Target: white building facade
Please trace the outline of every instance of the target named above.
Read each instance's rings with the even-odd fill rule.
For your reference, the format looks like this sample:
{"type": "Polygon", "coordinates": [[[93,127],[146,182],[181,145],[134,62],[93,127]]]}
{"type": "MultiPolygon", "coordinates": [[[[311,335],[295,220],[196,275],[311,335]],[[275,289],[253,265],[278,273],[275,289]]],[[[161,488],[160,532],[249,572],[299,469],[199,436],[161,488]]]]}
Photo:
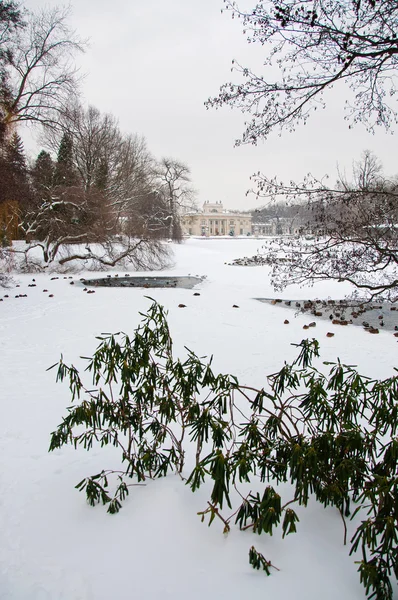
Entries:
{"type": "Polygon", "coordinates": [[[226,236],[251,235],[252,229],[252,220],[250,214],[224,210],[222,202],[210,203],[205,201],[202,211],[187,213],[181,217],[181,224],[183,235],[202,236],[226,236]]]}

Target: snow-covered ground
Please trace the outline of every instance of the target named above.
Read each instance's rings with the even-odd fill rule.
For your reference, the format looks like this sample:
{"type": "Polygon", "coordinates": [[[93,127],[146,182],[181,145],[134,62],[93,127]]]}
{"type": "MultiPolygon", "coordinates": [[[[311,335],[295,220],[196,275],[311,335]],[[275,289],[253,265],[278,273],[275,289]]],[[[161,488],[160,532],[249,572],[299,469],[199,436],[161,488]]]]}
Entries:
{"type": "Polygon", "coordinates": [[[0,598],[6,600],[50,600],[169,599],[177,600],[267,598],[306,600],[364,599],[365,595],[354,562],[343,545],[343,528],[338,512],[313,504],[299,512],[298,533],[283,540],[278,529],[273,537],[259,536],[233,528],[226,538],[220,524],[203,525],[196,513],[206,507],[208,487],[194,494],[175,476],[149,483],[144,487],[134,488],[119,514],[110,517],[102,506],[91,508],[73,485],[117,460],[112,449],[74,450],[70,447],[48,454],[50,434],[60,422],[71,399],[66,385],[55,384],[55,371],[45,371],[63,355],[66,362],[82,366],[79,356],[89,356],[98,344],[95,336],[102,332],[133,331],[150,304],[149,295],[166,307],[176,353],[183,353],[185,345],[201,356],[214,354],[214,370],[236,374],[241,383],[261,386],[265,377],[296,356],[296,349],[291,346],[310,334],[320,340],[322,360],[336,360],[358,365],[361,372],[380,379],[391,375],[397,363],[397,340],[390,331],[373,336],[357,326],[340,327],[319,319],[315,329],[302,330],[313,316],[297,315],[286,306],[260,303],[255,297],[303,298],[340,298],[350,291],[347,285],[322,283],[312,288],[290,288],[276,295],[269,284],[267,267],[233,267],[226,264],[237,257],[253,255],[262,243],[253,239],[192,239],[173,247],[176,263],[170,274],[208,276],[196,290],[96,288],[93,295],[84,291],[78,277],[53,279],[54,274],[16,275],[19,288],[0,289],[0,404],[0,598]],[[248,562],[248,550],[252,544],[281,570],[268,577],[252,569],[248,562]],[[36,287],[27,287],[35,278],[36,287]],[[336,334],[326,338],[328,330],[336,334]]]}

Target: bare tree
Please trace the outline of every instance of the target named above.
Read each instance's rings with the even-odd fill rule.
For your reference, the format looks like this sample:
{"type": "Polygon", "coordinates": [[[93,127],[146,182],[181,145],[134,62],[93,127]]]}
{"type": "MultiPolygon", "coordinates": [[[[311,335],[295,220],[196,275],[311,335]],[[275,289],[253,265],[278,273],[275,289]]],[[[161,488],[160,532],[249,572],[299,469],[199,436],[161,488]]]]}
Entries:
{"type": "Polygon", "coordinates": [[[237,143],[254,143],[267,137],[272,130],[294,130],[297,125],[306,121],[313,111],[325,106],[324,93],[337,83],[347,83],[353,92],[352,102],[345,96],[348,120],[353,124],[363,122],[370,131],[377,124],[388,128],[396,119],[396,100],[394,95],[397,89],[398,44],[397,30],[398,8],[397,0],[271,0],[259,1],[251,11],[241,11],[233,0],[224,0],[226,9],[241,20],[249,42],[268,49],[264,55],[265,74],[258,74],[234,61],[234,70],[240,74],[241,82],[222,85],[219,96],[208,100],[207,106],[219,107],[225,105],[238,108],[252,115],[241,138],[237,143]],[[270,80],[268,73],[280,72],[275,80],[270,80]]]}
{"type": "Polygon", "coordinates": [[[168,207],[169,235],[169,239],[181,239],[181,233],[179,219],[180,214],[195,207],[195,192],[191,185],[190,168],[183,163],[171,158],[163,158],[158,165],[155,171],[158,182],[159,190],[163,197],[168,207]]]}
{"type": "Polygon", "coordinates": [[[316,241],[303,238],[285,240],[274,240],[266,245],[267,260],[272,267],[272,282],[278,290],[294,283],[299,284],[323,280],[349,281],[356,289],[358,294],[369,299],[380,297],[396,303],[398,298],[398,182],[383,175],[379,161],[371,152],[365,151],[360,162],[353,164],[353,181],[341,177],[334,188],[309,176],[300,184],[293,182],[286,186],[274,179],[270,180],[261,175],[257,175],[258,195],[273,200],[278,197],[288,198],[291,202],[300,201],[304,204],[308,220],[303,226],[307,230],[311,229],[317,237],[316,241]]]}
{"type": "Polygon", "coordinates": [[[46,129],[41,139],[50,151],[56,152],[60,145],[63,136],[67,136],[73,143],[73,158],[74,167],[86,191],[98,183],[99,173],[104,162],[106,162],[107,171],[101,175],[105,178],[102,187],[106,187],[112,160],[115,153],[121,142],[121,136],[115,116],[108,114],[101,114],[97,108],[91,105],[85,108],[75,99],[67,105],[59,115],[57,129],[46,129]]]}
{"type": "Polygon", "coordinates": [[[340,181],[343,187],[344,188],[348,189],[352,188],[364,191],[377,189],[378,188],[383,187],[384,181],[382,173],[382,164],[374,154],[369,150],[365,150],[362,154],[361,160],[354,163],[353,168],[353,185],[347,184],[344,177],[340,177],[340,181]]]}
{"type": "Polygon", "coordinates": [[[57,8],[47,9],[37,14],[29,14],[25,28],[15,30],[9,42],[8,49],[3,59],[6,76],[6,93],[2,95],[1,104],[4,125],[9,128],[13,123],[22,122],[38,123],[54,127],[58,125],[58,115],[77,90],[77,70],[73,61],[74,55],[83,50],[83,44],[67,25],[68,9],[57,8]]]}
{"type": "Polygon", "coordinates": [[[155,162],[147,147],[146,140],[142,137],[130,134],[121,138],[110,166],[109,192],[114,208],[121,218],[126,218],[131,221],[139,212],[139,207],[142,206],[143,200],[154,191],[155,187],[153,170],[155,162]]]}

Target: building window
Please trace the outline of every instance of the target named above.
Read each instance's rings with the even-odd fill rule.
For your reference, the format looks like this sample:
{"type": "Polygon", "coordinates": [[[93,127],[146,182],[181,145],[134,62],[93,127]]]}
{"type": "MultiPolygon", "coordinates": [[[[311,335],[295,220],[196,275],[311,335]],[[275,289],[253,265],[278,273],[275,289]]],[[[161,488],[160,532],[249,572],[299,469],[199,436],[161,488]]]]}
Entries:
{"type": "Polygon", "coordinates": [[[230,225],[234,225],[234,220],[230,220],[230,225]]]}
{"type": "Polygon", "coordinates": [[[206,225],[206,220],[203,219],[201,222],[202,225],[206,225]]]}

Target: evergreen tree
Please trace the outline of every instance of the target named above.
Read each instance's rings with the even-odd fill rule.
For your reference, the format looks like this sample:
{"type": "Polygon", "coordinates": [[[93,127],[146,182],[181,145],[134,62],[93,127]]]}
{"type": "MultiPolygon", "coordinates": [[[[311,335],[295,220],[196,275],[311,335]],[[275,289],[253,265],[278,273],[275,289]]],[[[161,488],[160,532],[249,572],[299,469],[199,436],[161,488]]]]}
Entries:
{"type": "Polygon", "coordinates": [[[5,202],[9,199],[10,176],[10,172],[6,158],[4,154],[0,153],[0,205],[5,202]]]}
{"type": "Polygon", "coordinates": [[[78,179],[74,164],[73,149],[73,140],[69,133],[65,133],[62,138],[60,143],[54,175],[54,184],[67,187],[71,187],[78,184],[78,179]]]}
{"type": "Polygon", "coordinates": [[[96,171],[95,176],[95,185],[99,190],[104,191],[106,190],[108,185],[109,179],[109,167],[106,159],[102,159],[96,171]]]}
{"type": "Polygon", "coordinates": [[[54,177],[54,163],[49,153],[43,150],[42,150],[37,157],[32,173],[34,188],[39,200],[43,199],[48,201],[51,197],[54,177]]]}
{"type": "Polygon", "coordinates": [[[1,166],[0,202],[11,201],[17,201],[21,207],[27,206],[31,198],[31,193],[25,154],[22,140],[18,134],[14,133],[9,141],[5,145],[5,150],[1,160],[1,166]]]}
{"type": "Polygon", "coordinates": [[[18,237],[19,233],[18,229],[20,216],[25,212],[31,201],[32,197],[25,155],[22,140],[18,134],[15,132],[9,141],[1,140],[1,144],[2,150],[0,154],[0,245],[5,246],[18,237]]]}
{"type": "Polygon", "coordinates": [[[23,143],[21,137],[15,132],[12,136],[6,147],[6,153],[7,161],[12,171],[17,175],[22,175],[27,173],[26,160],[23,143]]]}

